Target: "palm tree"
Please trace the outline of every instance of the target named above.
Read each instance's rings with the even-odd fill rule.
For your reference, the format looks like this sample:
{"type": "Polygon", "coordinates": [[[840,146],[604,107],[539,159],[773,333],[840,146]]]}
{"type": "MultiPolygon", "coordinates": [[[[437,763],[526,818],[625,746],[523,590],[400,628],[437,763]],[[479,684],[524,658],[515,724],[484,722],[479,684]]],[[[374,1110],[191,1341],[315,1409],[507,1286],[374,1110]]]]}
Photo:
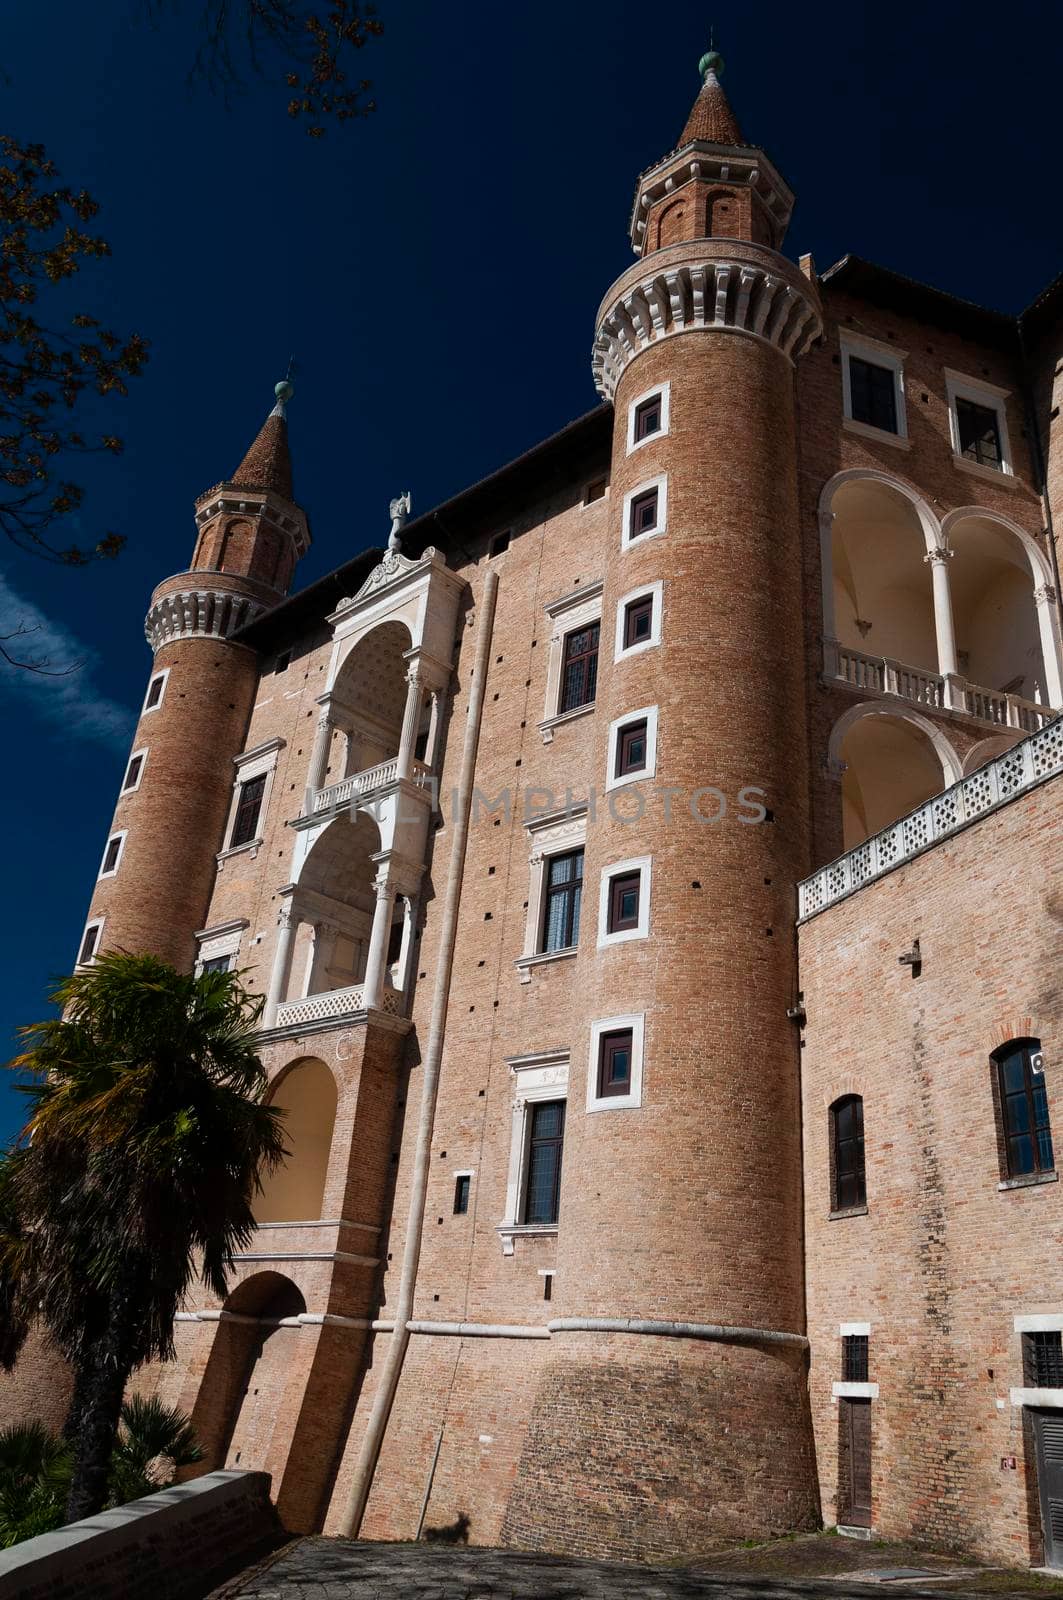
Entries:
{"type": "Polygon", "coordinates": [[[0,1429],[0,1549],[57,1528],[61,1523],[69,1489],[71,1462],[69,1448],[64,1440],[54,1437],[38,1420],[0,1429]]]}
{"type": "Polygon", "coordinates": [[[15,1148],[0,1153],[0,1368],[9,1372],[19,1356],[29,1330],[29,1322],[24,1312],[21,1288],[28,1243],[17,1193],[17,1175],[24,1153],[15,1148]]]}
{"type": "Polygon", "coordinates": [[[267,1079],[255,1047],[262,1000],[246,993],[236,973],[184,975],[154,957],[114,952],[59,984],[54,995],[62,1016],[21,1030],[29,1047],[11,1065],[41,1076],[28,1091],[33,1107],[14,1182],[27,1244],[22,1265],[20,1303],[35,1307],[75,1371],[74,1397],[66,1430],[75,1455],[67,1513],[70,1521],[97,1513],[107,1501],[109,1463],[130,1373],[147,1360],[173,1357],[172,1326],[179,1304],[197,1275],[217,1297],[225,1298],[233,1252],[247,1245],[255,1227],[251,1206],[263,1173],[272,1172],[285,1155],[278,1111],[263,1105],[267,1079]]]}
{"type": "Polygon", "coordinates": [[[199,1462],[204,1457],[190,1421],[179,1409],[166,1407],[158,1398],[133,1395],[122,1405],[118,1437],[112,1450],[110,1476],[110,1503],[120,1505],[169,1486],[179,1468],[199,1462]]]}

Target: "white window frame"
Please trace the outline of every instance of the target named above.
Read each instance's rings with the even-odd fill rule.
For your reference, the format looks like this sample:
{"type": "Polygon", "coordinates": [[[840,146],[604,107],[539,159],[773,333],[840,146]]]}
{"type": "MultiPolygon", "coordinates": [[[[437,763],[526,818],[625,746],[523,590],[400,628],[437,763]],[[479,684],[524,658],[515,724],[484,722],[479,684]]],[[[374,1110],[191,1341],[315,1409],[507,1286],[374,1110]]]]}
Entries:
{"type": "Polygon", "coordinates": [[[136,792],[141,785],[146,767],[149,749],[147,745],[130,752],[123,777],[123,785],[120,791],[120,795],[125,796],[136,792]],[[138,756],[142,758],[135,782],[131,784],[126,784],[126,778],[131,764],[138,756]]]}
{"type": "Polygon", "coordinates": [[[844,426],[849,431],[906,448],[910,448],[907,424],[904,367],[907,352],[869,336],[855,335],[843,330],[839,336],[842,376],[844,426]],[[898,428],[896,433],[866,423],[853,417],[852,406],[851,379],[849,363],[852,356],[877,366],[889,369],[893,373],[895,406],[898,428]]]}
{"type": "MultiPolygon", "coordinates": [[[[1031,1406],[1053,1409],[1063,1409],[1063,1388],[1042,1388],[1018,1386],[1010,1388],[1009,1400],[1012,1407],[1031,1406]]],[[[1050,1313],[1014,1315],[1014,1330],[1019,1339],[1020,1371],[1022,1359],[1022,1334],[1036,1332],[1063,1332],[1063,1313],[1050,1313]]]]}
{"type": "Polygon", "coordinates": [[[462,1168],[454,1170],[451,1175],[450,1215],[471,1215],[472,1211],[473,1189],[475,1178],[475,1169],[462,1168]],[[469,1178],[469,1206],[465,1213],[455,1213],[454,1206],[457,1180],[465,1177],[469,1178]]]}
{"type": "Polygon", "coordinates": [[[606,791],[654,778],[656,774],[658,716],[658,706],[654,705],[631,710],[613,721],[609,729],[606,782],[604,786],[606,791]],[[635,722],[644,718],[646,722],[647,758],[646,766],[638,771],[620,775],[616,775],[617,748],[620,731],[635,722]]]}
{"type": "Polygon", "coordinates": [[[617,602],[615,626],[614,653],[614,662],[634,656],[659,646],[661,642],[663,622],[663,580],[657,580],[632,590],[617,602]],[[651,630],[649,638],[627,647],[623,643],[627,608],[633,601],[649,597],[652,601],[651,630]]]}
{"type": "Polygon", "coordinates": [[[117,830],[108,836],[97,877],[97,881],[114,878],[119,871],[124,853],[124,847],[127,836],[129,830],[117,830]],[[105,872],[104,867],[111,844],[116,840],[119,840],[119,847],[114,866],[105,872]]]}
{"type": "Polygon", "coordinates": [[[151,675],[145,694],[141,715],[142,717],[160,709],[164,702],[170,668],[167,667],[151,675]],[[162,684],[158,699],[154,705],[148,705],[148,700],[153,684],[161,678],[162,684]]]}
{"type": "MultiPolygon", "coordinates": [[[[531,848],[529,856],[529,890],[523,954],[514,963],[520,973],[522,983],[532,980],[529,968],[575,955],[577,945],[556,951],[541,951],[536,948],[541,935],[545,903],[547,861],[554,856],[585,848],[587,835],[587,808],[585,802],[566,811],[549,813],[524,824],[531,848]]],[[[586,879],[581,904],[581,924],[583,918],[586,893],[586,879]]]]}
{"type": "Polygon", "coordinates": [[[275,737],[232,758],[236,769],[229,811],[224,834],[224,847],[217,857],[219,862],[233,854],[248,851],[253,857],[264,841],[264,825],[269,809],[275,777],[278,753],[287,744],[283,738],[275,737]],[[239,805],[241,788],[246,783],[263,774],[266,778],[257,824],[255,838],[233,847],[231,841],[239,805]]]}
{"type": "Polygon", "coordinates": [[[601,948],[649,937],[650,899],[652,871],[652,857],[644,856],[614,863],[602,869],[600,879],[597,948],[601,948]],[[635,928],[608,932],[608,918],[611,881],[616,877],[631,874],[637,871],[640,873],[638,922],[635,928]]]}
{"type": "Polygon", "coordinates": [[[91,918],[85,924],[78,947],[77,967],[87,967],[95,961],[100,944],[105,923],[106,916],[91,918]],[[92,956],[83,961],[81,953],[84,947],[85,939],[90,929],[95,929],[96,933],[92,956]]]}
{"type": "Polygon", "coordinates": [[[621,534],[621,547],[624,551],[642,545],[651,539],[667,532],[668,475],[664,473],[644,480],[624,495],[621,534]],[[657,522],[655,526],[632,537],[630,529],[631,506],[635,499],[654,488],[658,489],[657,522]]]}
{"type": "Polygon", "coordinates": [[[537,1103],[559,1100],[567,1103],[569,1084],[569,1053],[567,1048],[505,1059],[515,1084],[512,1104],[511,1135],[504,1215],[497,1229],[502,1241],[503,1255],[514,1254],[514,1239],[521,1235],[557,1234],[558,1224],[527,1224],[519,1221],[524,1209],[531,1131],[530,1107],[537,1103]]]}
{"type": "Polygon", "coordinates": [[[200,976],[206,961],[229,956],[233,958],[231,971],[237,966],[243,932],[249,927],[248,919],[242,918],[195,933],[197,944],[195,975],[200,976]]]}
{"type": "MultiPolygon", "coordinates": [[[[543,719],[538,725],[544,744],[552,742],[555,729],[594,711],[595,700],[563,713],[559,709],[562,686],[565,638],[571,633],[580,631],[596,622],[601,625],[603,581],[598,579],[544,606],[550,629],[547,680],[543,719]]],[[[598,655],[601,660],[601,636],[598,655]]]]}
{"type": "Polygon", "coordinates": [[[642,1102],[644,1049],[645,1013],[618,1016],[592,1021],[591,1026],[586,1095],[586,1111],[592,1113],[641,1108],[642,1102]],[[603,1034],[621,1030],[631,1028],[632,1039],[631,1083],[629,1093],[624,1095],[599,1096],[597,1091],[600,1042],[603,1034]]]}
{"type": "Polygon", "coordinates": [[[961,469],[996,482],[1006,479],[1015,481],[1014,461],[1007,424],[1006,404],[1010,391],[977,379],[973,379],[954,369],[944,368],[948,402],[950,434],[954,464],[961,469]],[[1001,454],[1001,466],[997,468],[970,460],[962,455],[956,401],[960,397],[993,411],[996,415],[1001,454]]]}
{"type": "Polygon", "coordinates": [[[629,455],[646,444],[668,435],[670,431],[670,381],[666,380],[645,391],[630,402],[628,410],[627,439],[626,453],[629,455]],[[661,425],[659,429],[640,440],[635,439],[636,416],[638,409],[647,402],[659,395],[661,400],[661,425]]]}

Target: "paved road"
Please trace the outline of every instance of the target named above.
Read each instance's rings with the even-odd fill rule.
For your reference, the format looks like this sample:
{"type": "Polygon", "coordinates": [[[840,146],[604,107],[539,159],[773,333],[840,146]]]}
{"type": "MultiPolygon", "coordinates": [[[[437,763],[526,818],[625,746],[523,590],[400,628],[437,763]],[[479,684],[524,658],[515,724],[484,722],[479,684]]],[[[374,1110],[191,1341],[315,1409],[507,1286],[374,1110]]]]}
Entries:
{"type": "MultiPolygon", "coordinates": [[[[945,1590],[912,1585],[848,1582],[843,1579],[794,1581],[652,1568],[561,1558],[515,1551],[364,1543],[310,1537],[287,1549],[278,1560],[218,1592],[228,1600],[797,1600],[841,1600],[849,1595],[882,1598],[884,1588],[899,1589],[911,1600],[957,1594],[952,1586],[945,1590]]],[[[855,1550],[853,1568],[861,1564],[855,1550]]]]}

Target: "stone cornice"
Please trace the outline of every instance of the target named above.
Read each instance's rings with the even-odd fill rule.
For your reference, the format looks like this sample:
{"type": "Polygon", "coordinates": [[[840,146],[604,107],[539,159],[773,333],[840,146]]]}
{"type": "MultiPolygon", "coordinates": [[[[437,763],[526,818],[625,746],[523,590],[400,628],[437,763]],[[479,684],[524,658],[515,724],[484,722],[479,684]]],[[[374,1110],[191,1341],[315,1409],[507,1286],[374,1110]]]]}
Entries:
{"type": "Polygon", "coordinates": [[[154,653],[174,640],[198,637],[227,638],[237,629],[266,611],[266,605],[245,593],[211,586],[197,587],[171,591],[154,598],[145,621],[145,635],[154,653]]]}
{"type": "Polygon", "coordinates": [[[652,205],[691,181],[726,184],[732,187],[749,186],[758,205],[770,219],[778,240],[784,235],[793,210],[794,194],[763,151],[756,147],[723,146],[696,140],[678,148],[639,177],[630,224],[632,248],[640,256],[644,246],[646,219],[652,205]]]}
{"type": "Polygon", "coordinates": [[[790,261],[766,247],[731,239],[702,239],[669,246],[639,261],[615,282],[601,304],[591,363],[596,385],[603,398],[612,400],[622,372],[638,354],[666,337],[694,330],[730,332],[764,341],[779,349],[791,361],[796,359],[823,330],[818,296],[812,283],[790,261]]]}

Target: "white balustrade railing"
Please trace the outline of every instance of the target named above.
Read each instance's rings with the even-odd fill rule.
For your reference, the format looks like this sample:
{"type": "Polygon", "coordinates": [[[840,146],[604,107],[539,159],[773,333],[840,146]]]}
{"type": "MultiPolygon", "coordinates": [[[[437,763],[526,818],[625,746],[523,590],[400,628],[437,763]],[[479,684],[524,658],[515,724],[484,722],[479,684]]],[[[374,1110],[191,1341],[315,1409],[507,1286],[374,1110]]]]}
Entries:
{"type": "Polygon", "coordinates": [[[885,657],[871,655],[832,639],[824,639],[824,676],[863,692],[896,696],[912,703],[936,709],[964,713],[992,725],[1032,732],[1047,724],[1057,713],[1050,708],[1014,695],[988,689],[956,676],[947,677],[885,657]]]}
{"type": "MultiPolygon", "coordinates": [[[[278,1007],[274,1025],[278,1028],[300,1023],[311,1024],[364,1011],[364,985],[360,984],[282,1003],[278,1007]]],[[[393,1015],[400,1014],[401,995],[385,983],[380,1009],[393,1015]]]]}
{"type": "MultiPolygon", "coordinates": [[[[394,756],[376,766],[359,773],[351,775],[333,784],[315,791],[313,799],[313,813],[334,810],[353,801],[363,800],[397,780],[398,774],[398,757],[394,756]]],[[[424,763],[414,760],[411,769],[411,780],[419,786],[424,784],[429,774],[429,769],[424,763]]]]}
{"type": "Polygon", "coordinates": [[[798,919],[811,917],[984,814],[999,807],[1046,778],[1063,771],[1063,716],[1057,714],[1056,719],[994,760],[986,764],[798,884],[798,919]]]}

